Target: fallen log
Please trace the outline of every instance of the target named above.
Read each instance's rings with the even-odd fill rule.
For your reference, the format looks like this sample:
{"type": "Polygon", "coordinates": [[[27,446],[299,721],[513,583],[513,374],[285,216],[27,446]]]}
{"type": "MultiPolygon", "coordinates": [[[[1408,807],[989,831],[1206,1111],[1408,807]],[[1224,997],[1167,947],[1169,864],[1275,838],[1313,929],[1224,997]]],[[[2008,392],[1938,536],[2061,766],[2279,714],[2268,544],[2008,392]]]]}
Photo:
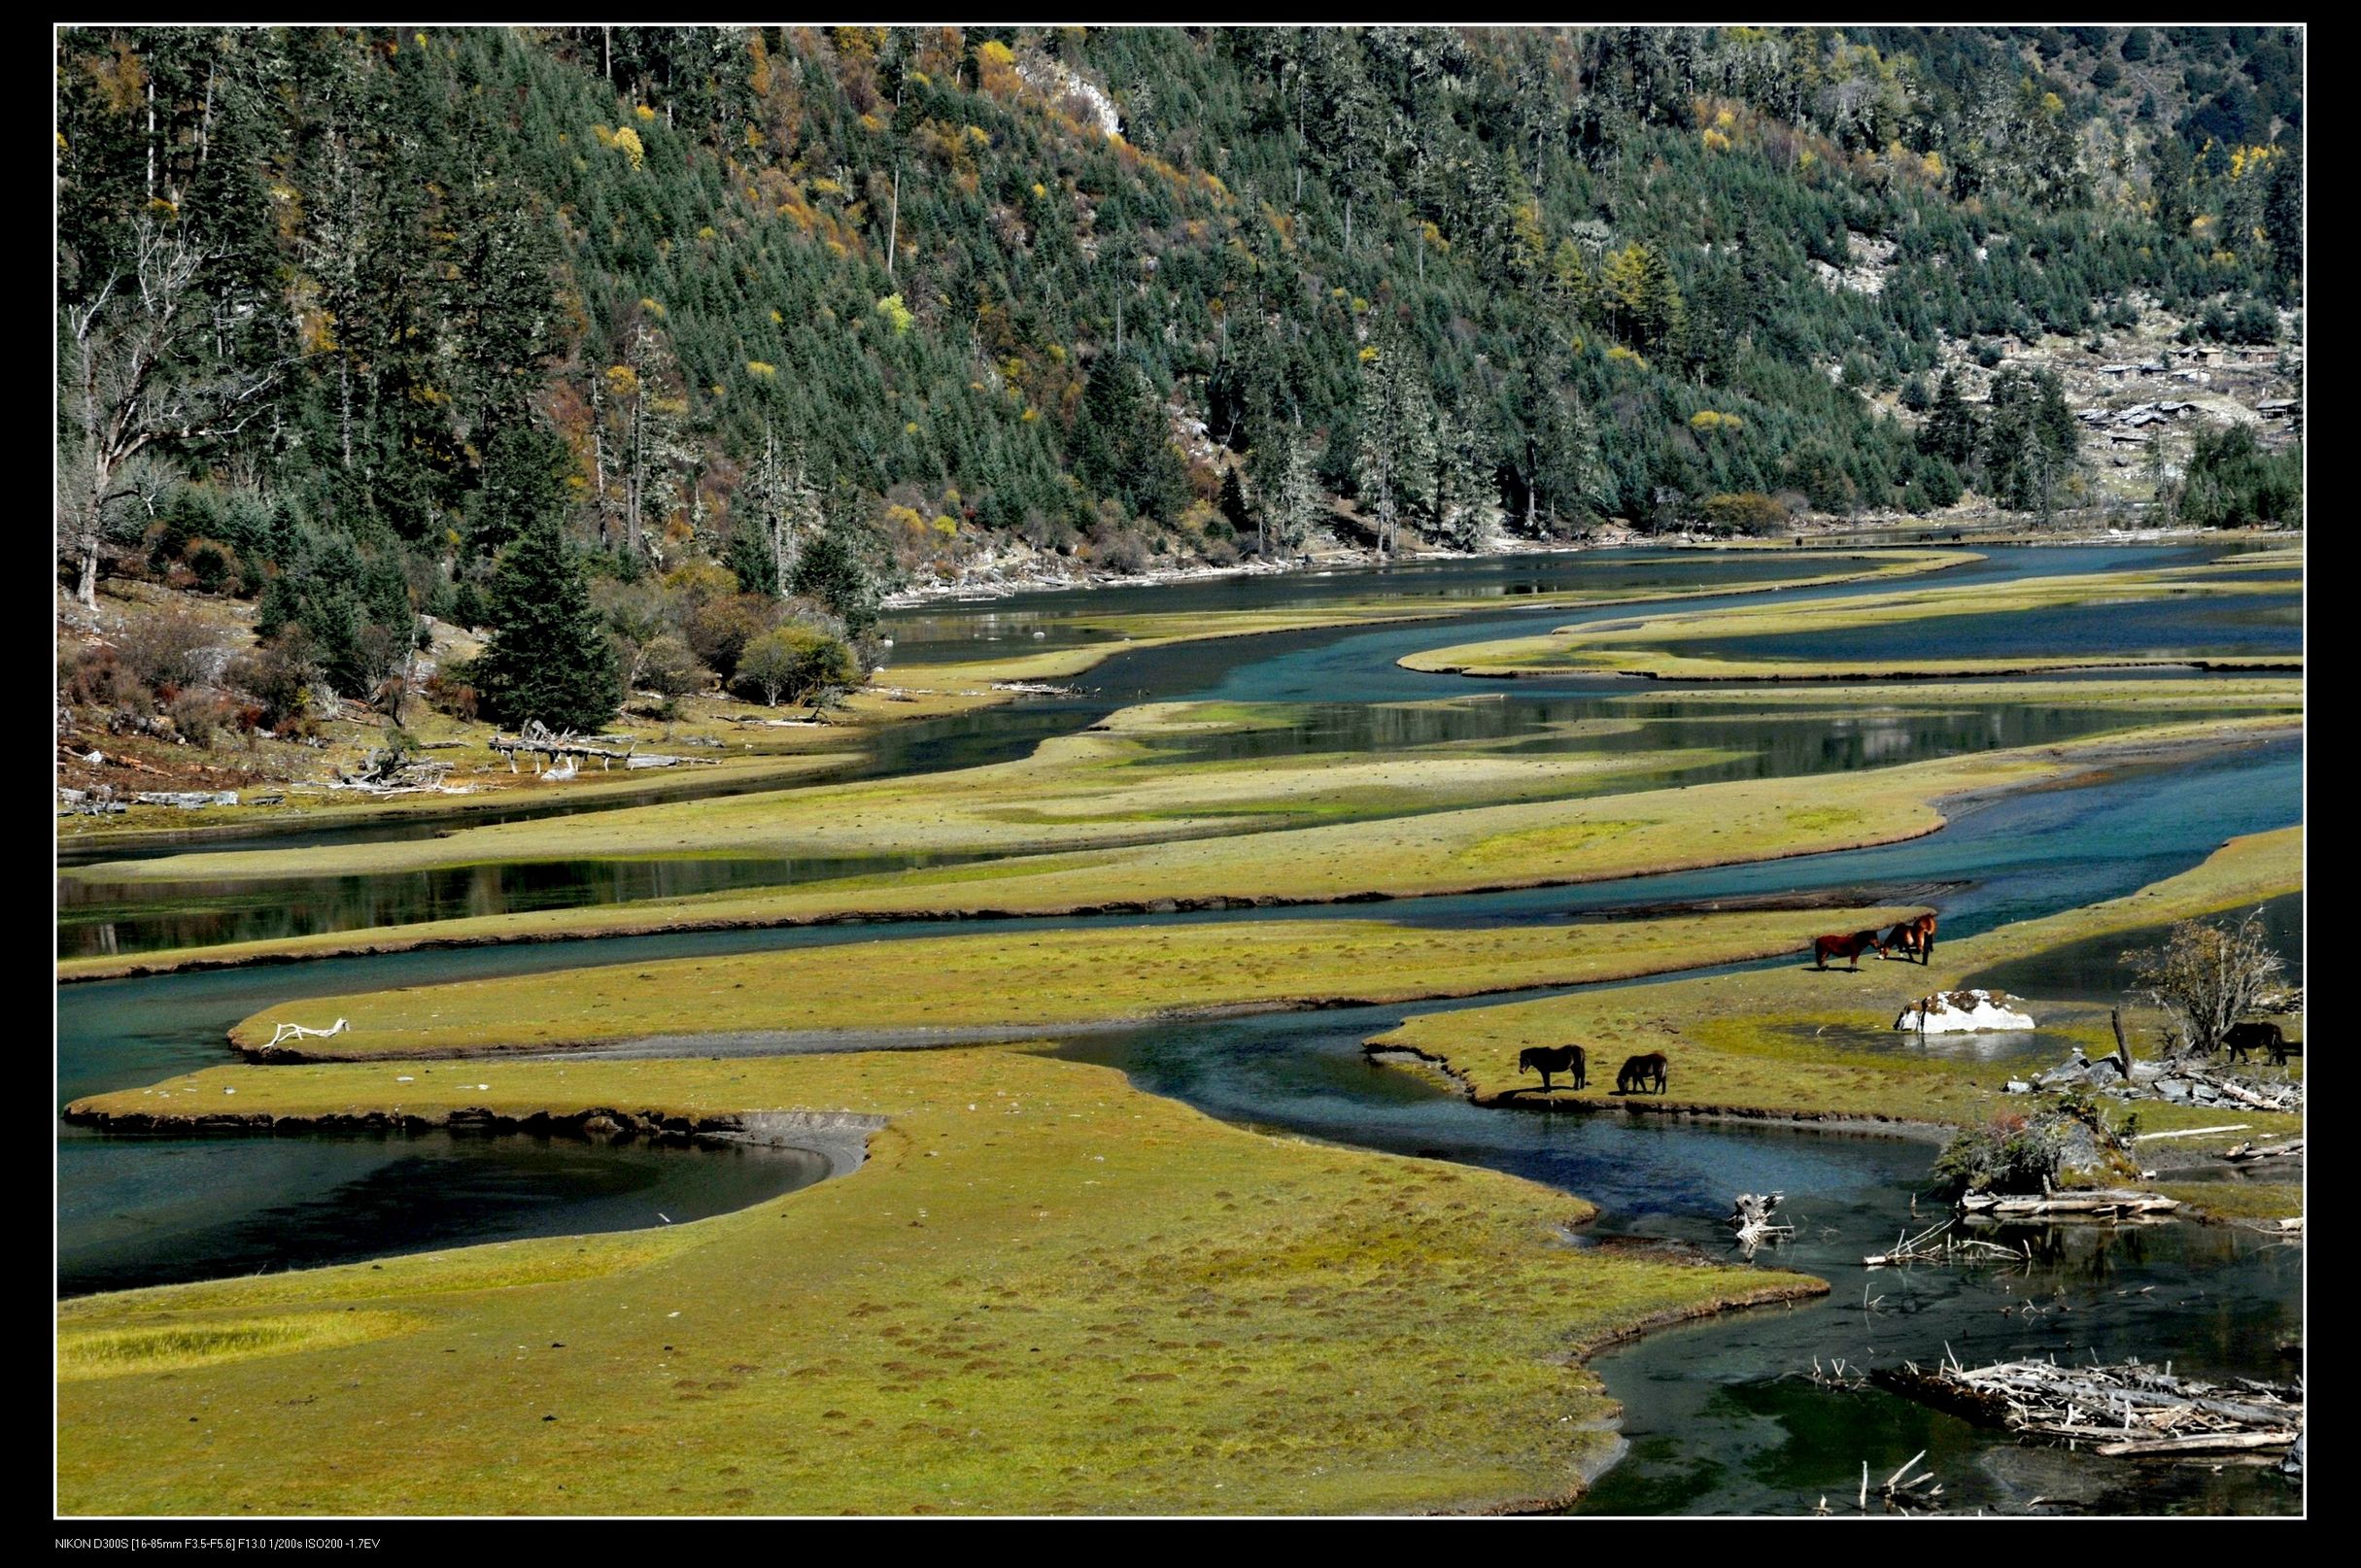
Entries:
{"type": "Polygon", "coordinates": [[[2250,1124],[2230,1124],[2226,1125],[2140,1134],[2135,1136],[2133,1142],[2137,1142],[2176,1139],[2249,1130],[2250,1124]]]}
{"type": "Polygon", "coordinates": [[[2249,1140],[2224,1152],[2222,1158],[2233,1163],[2247,1163],[2259,1160],[2290,1156],[2302,1153],[2305,1140],[2299,1138],[2279,1144],[2258,1146],[2249,1140]]]}
{"type": "Polygon", "coordinates": [[[2300,1434],[2293,1430],[2238,1433],[2211,1433],[2173,1437],[2123,1440],[2097,1446],[2094,1451],[2104,1456],[2139,1456],[2164,1454],[2242,1451],[2291,1448],[2300,1434]]]}
{"type": "Polygon", "coordinates": [[[1958,1208],[1962,1213],[2002,1218],[2036,1218],[2083,1215],[2108,1217],[2172,1213],[2182,1206],[2178,1201],[2160,1194],[2129,1190],[2104,1189],[2030,1195],[1968,1194],[1959,1199],[1958,1208]]]}

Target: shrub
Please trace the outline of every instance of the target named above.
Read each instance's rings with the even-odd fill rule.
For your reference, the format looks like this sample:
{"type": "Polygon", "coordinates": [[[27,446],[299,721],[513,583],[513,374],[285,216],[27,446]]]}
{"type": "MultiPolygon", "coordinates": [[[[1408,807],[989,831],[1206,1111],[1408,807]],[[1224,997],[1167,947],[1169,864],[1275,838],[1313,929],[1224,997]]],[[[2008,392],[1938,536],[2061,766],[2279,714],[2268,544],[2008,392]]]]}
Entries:
{"type": "Polygon", "coordinates": [[[128,622],[114,639],[122,661],[141,683],[151,687],[168,684],[181,687],[202,684],[216,675],[222,652],[215,630],[184,608],[136,617],[128,622]]]}
{"type": "Polygon", "coordinates": [[[683,616],[685,643],[694,656],[728,680],[734,677],[746,646],[778,625],[780,611],[777,601],[763,596],[729,594],[692,600],[683,616]]]}
{"type": "Polygon", "coordinates": [[[712,677],[712,671],[705,666],[682,638],[667,633],[652,639],[641,652],[634,685],[669,699],[702,692],[712,677]]]}
{"type": "Polygon", "coordinates": [[[1739,531],[1758,536],[1774,534],[1784,529],[1791,522],[1787,509],[1771,496],[1757,492],[1710,495],[1700,505],[1700,519],[1711,528],[1739,531]]]}
{"type": "Polygon", "coordinates": [[[2134,968],[2136,982],[2170,1018],[2176,1053],[2210,1054],[2232,1026],[2274,990],[2285,961],[2268,944],[2259,907],[2237,922],[2181,921],[2172,926],[2166,942],[2157,948],[2123,953],[2122,962],[2134,968]]]}
{"type": "Polygon", "coordinates": [[[1148,546],[1138,534],[1126,531],[1112,533],[1093,546],[1092,557],[1095,563],[1111,571],[1124,575],[1137,575],[1147,569],[1151,560],[1148,546]]]}
{"type": "Polygon", "coordinates": [[[202,593],[219,594],[227,586],[239,563],[226,546],[211,539],[197,539],[189,542],[183,555],[192,586],[202,593]]]}
{"type": "Polygon", "coordinates": [[[147,692],[112,647],[101,645],[64,652],[59,661],[59,699],[75,706],[127,707],[146,704],[147,692]]]}
{"type": "Polygon", "coordinates": [[[299,628],[291,628],[285,634],[233,661],[225,676],[230,684],[254,697],[262,708],[262,723],[285,734],[290,725],[307,722],[313,690],[323,678],[308,635],[299,628]]]}
{"type": "Polygon", "coordinates": [[[851,648],[844,640],[808,627],[790,625],[768,631],[747,644],[730,685],[742,696],[759,697],[774,707],[784,699],[792,701],[824,697],[829,691],[849,686],[860,678],[851,648]]]}
{"type": "Polygon", "coordinates": [[[218,731],[234,720],[236,707],[217,694],[191,691],[177,695],[167,706],[166,715],[181,737],[194,745],[210,746],[218,731]]]}
{"type": "Polygon", "coordinates": [[[450,670],[438,669],[428,677],[422,685],[421,694],[430,708],[464,722],[471,722],[477,717],[480,696],[477,688],[450,670]]]}
{"type": "Polygon", "coordinates": [[[2030,1121],[2022,1115],[1998,1115],[1983,1126],[1965,1130],[1952,1140],[1932,1167],[1935,1195],[1946,1199],[1972,1192],[2018,1194],[2039,1193],[2057,1176],[2064,1145],[2058,1127],[2048,1121],[2030,1121]]]}

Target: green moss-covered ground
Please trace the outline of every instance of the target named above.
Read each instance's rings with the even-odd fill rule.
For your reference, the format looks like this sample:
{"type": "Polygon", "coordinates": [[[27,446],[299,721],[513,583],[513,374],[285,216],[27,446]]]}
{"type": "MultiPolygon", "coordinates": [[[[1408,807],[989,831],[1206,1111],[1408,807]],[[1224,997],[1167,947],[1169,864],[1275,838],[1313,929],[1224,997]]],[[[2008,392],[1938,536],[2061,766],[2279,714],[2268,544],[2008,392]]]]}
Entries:
{"type": "MultiPolygon", "coordinates": [[[[1118,1073],[1007,1047],[741,1061],[513,1063],[464,1075],[423,1069],[399,1091],[412,1112],[643,1108],[695,1116],[761,1108],[846,1109],[888,1117],[859,1172],[734,1214],[651,1232],[502,1244],[330,1269],[82,1298],[59,1309],[57,1506],[64,1514],[941,1513],[1267,1513],[1493,1509],[1568,1496],[1610,1450],[1612,1403],[1580,1359],[1585,1348],[1650,1323],[1823,1287],[1796,1275],[1608,1254],[1568,1245],[1557,1228],[1589,1213],[1581,1201],[1506,1176],[1250,1134],[1129,1088],[1118,1073]]],[[[393,1088],[382,1066],[222,1067],[175,1081],[176,1096],[262,1115],[317,1116],[388,1105],[393,1088]]],[[[155,1104],[133,1090],[79,1108],[139,1111],[155,1104]]]]}
{"type": "Polygon", "coordinates": [[[1833,923],[1851,928],[1902,918],[1904,910],[1751,912],[1488,929],[1425,928],[1377,920],[1230,922],[970,935],[591,968],[302,1001],[270,1008],[236,1025],[231,1039],[250,1050],[267,1045],[280,1023],[347,1019],[349,1033],[296,1044],[314,1060],[500,1052],[690,1033],[1044,1027],[1149,1017],[1193,1009],[1387,1002],[1623,978],[1796,950],[1833,923]]]}

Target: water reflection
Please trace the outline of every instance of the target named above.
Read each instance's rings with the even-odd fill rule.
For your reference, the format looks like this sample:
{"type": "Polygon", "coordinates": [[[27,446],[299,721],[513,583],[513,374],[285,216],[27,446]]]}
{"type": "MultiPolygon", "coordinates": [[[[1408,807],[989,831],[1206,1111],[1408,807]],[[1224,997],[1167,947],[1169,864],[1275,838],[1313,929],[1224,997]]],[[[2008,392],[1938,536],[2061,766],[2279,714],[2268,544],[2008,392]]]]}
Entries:
{"type": "Polygon", "coordinates": [[[565,1138],[428,1133],[381,1136],[77,1137],[59,1142],[58,1291],[65,1295],[310,1267],[483,1242],[661,1226],[727,1212],[809,1185],[827,1176],[828,1162],[815,1152],[730,1144],[593,1143],[565,1138]]]}
{"type": "MultiPolygon", "coordinates": [[[[2122,954],[2160,946],[2169,937],[2169,925],[2154,925],[2101,936],[2003,961],[1966,978],[1964,985],[2009,991],[2025,997],[2053,997],[2104,1005],[2118,1003],[2132,987],[2132,967],[2123,962],[2122,954]]],[[[2300,891],[2262,902],[2264,941],[2287,962],[2282,977],[2290,987],[2304,984],[2304,896],[2300,891]]],[[[2241,917],[2243,908],[2209,918],[2218,923],[2241,917]]]]}

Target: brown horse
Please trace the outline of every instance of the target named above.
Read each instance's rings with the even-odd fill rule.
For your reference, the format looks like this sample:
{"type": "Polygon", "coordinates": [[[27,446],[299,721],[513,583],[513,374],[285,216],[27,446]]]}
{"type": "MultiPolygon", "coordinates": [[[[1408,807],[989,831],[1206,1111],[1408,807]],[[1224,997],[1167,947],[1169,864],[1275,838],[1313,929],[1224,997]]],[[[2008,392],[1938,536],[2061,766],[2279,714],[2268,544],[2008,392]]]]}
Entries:
{"type": "Polygon", "coordinates": [[[1519,1060],[1519,1074],[1537,1071],[1542,1074],[1544,1094],[1551,1093],[1551,1077],[1554,1073],[1570,1074],[1573,1089],[1580,1090],[1586,1086],[1587,1060],[1584,1048],[1576,1043],[1556,1047],[1528,1047],[1522,1051],[1519,1060]]]}
{"type": "Polygon", "coordinates": [[[1656,1093],[1665,1093],[1668,1080],[1668,1065],[1666,1056],[1660,1052],[1629,1056],[1619,1073],[1616,1093],[1621,1094],[1644,1092],[1652,1085],[1656,1093]]]}
{"type": "Polygon", "coordinates": [[[1935,937],[1938,917],[1933,912],[1929,912],[1908,923],[1914,935],[1904,952],[1917,954],[1922,964],[1930,963],[1935,937]]]}
{"type": "Polygon", "coordinates": [[[1924,964],[1931,956],[1937,917],[1931,913],[1896,924],[1886,936],[1886,948],[1899,950],[1905,959],[1916,957],[1924,964]]]}
{"type": "Polygon", "coordinates": [[[1831,957],[1850,960],[1852,970],[1859,971],[1859,954],[1873,947],[1883,956],[1887,946],[1881,939],[1878,932],[1872,929],[1861,931],[1848,935],[1824,935],[1814,938],[1813,949],[1816,969],[1825,970],[1831,957]]]}

